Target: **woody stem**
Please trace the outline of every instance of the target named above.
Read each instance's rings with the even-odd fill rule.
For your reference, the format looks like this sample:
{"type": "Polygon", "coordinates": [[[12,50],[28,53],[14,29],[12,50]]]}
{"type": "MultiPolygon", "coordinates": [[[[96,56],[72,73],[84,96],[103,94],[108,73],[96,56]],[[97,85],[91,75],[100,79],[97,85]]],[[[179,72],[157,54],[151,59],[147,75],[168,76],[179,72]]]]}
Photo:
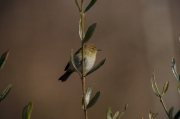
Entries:
{"type": "Polygon", "coordinates": [[[85,119],[88,119],[87,113],[86,102],[85,104],[86,92],[86,79],[84,65],[84,45],[83,41],[84,35],[84,11],[82,10],[84,10],[83,6],[84,0],[81,0],[81,9],[80,13],[81,19],[81,27],[82,33],[81,31],[82,40],[81,38],[82,42],[82,77],[81,78],[82,82],[82,86],[83,96],[84,103],[83,107],[85,108],[83,108],[84,110],[85,119]]]}
{"type": "Polygon", "coordinates": [[[166,113],[169,118],[169,115],[167,109],[163,100],[161,96],[160,98],[160,102],[161,102],[166,113]]]}

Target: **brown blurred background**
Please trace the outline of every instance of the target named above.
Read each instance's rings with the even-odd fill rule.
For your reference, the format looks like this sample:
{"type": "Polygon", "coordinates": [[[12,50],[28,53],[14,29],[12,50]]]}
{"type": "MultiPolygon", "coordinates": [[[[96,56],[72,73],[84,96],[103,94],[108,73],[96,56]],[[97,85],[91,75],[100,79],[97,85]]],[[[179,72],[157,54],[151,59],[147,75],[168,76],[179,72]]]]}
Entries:
{"type": "MultiPolygon", "coordinates": [[[[98,53],[96,64],[106,57],[107,61],[104,66],[94,73],[87,77],[87,85],[95,84],[93,95],[98,91],[101,91],[101,95],[96,105],[88,110],[89,119],[105,119],[107,108],[110,106],[115,114],[116,110],[122,111],[126,103],[130,103],[128,109],[122,118],[125,119],[131,118],[138,119],[142,116],[147,119],[150,110],[160,113],[157,118],[167,118],[162,106],[157,98],[152,91],[150,79],[152,75],[152,71],[155,67],[158,86],[161,90],[166,79],[170,81],[170,87],[164,97],[165,104],[169,110],[171,106],[175,106],[175,113],[180,109],[180,95],[177,91],[177,87],[178,83],[171,70],[171,59],[175,56],[180,74],[180,62],[178,38],[180,34],[180,0],[98,0],[94,7],[86,14],[85,22],[86,28],[93,23],[98,23],[97,28],[90,42],[96,44],[103,51],[98,53]]],[[[10,49],[10,54],[5,66],[0,72],[0,92],[10,83],[13,85],[12,89],[7,98],[0,103],[0,119],[20,119],[23,107],[29,102],[33,100],[34,106],[32,115],[32,119],[83,119],[84,117],[81,107],[81,83],[78,74],[74,73],[67,82],[62,83],[57,79],[64,73],[63,69],[69,59],[70,49],[77,50],[80,46],[80,42],[78,34],[78,30],[79,14],[75,4],[74,0],[0,0],[0,54],[10,49]]],[[[87,5],[91,0],[85,0],[87,5]]]]}

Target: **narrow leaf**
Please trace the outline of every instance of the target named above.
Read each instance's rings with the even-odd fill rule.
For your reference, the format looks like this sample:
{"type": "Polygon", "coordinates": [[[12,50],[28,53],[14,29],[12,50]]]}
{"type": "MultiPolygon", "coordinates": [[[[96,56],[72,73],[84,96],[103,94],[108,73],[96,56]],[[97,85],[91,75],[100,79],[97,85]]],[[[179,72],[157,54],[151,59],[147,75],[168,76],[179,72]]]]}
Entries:
{"type": "Polygon", "coordinates": [[[120,119],[125,112],[124,111],[122,112],[121,113],[118,118],[119,119],[120,119]]]}
{"type": "Polygon", "coordinates": [[[32,112],[33,107],[33,103],[31,101],[28,105],[28,119],[30,119],[32,112]]]}
{"type": "Polygon", "coordinates": [[[22,119],[30,119],[32,112],[33,107],[33,103],[31,102],[29,103],[27,103],[29,104],[25,106],[22,113],[22,119]]]}
{"type": "Polygon", "coordinates": [[[151,78],[152,88],[156,96],[160,98],[160,95],[159,95],[157,90],[155,86],[155,81],[152,79],[151,78]]]}
{"type": "Polygon", "coordinates": [[[160,113],[155,113],[154,115],[154,119],[158,114],[160,113]]]}
{"type": "Polygon", "coordinates": [[[151,78],[152,88],[156,96],[160,98],[161,96],[159,92],[158,87],[156,83],[155,76],[155,72],[154,74],[155,70],[154,68],[153,72],[152,79],[151,78]]]}
{"type": "Polygon", "coordinates": [[[171,107],[169,111],[169,119],[173,119],[173,113],[174,107],[171,107]]]}
{"type": "Polygon", "coordinates": [[[94,86],[94,84],[90,85],[92,86],[89,86],[86,92],[86,98],[85,96],[86,100],[86,105],[88,105],[90,100],[92,91],[94,86]]]}
{"type": "Polygon", "coordinates": [[[71,49],[71,51],[70,60],[74,68],[79,74],[80,75],[81,74],[77,68],[76,67],[74,61],[73,49],[71,49]]]}
{"type": "Polygon", "coordinates": [[[172,58],[171,65],[173,73],[177,80],[180,82],[179,75],[178,76],[176,65],[175,60],[176,59],[172,58]]]}
{"type": "Polygon", "coordinates": [[[79,0],[75,0],[75,2],[78,8],[79,12],[81,11],[80,8],[78,1],[79,0]]]}
{"type": "Polygon", "coordinates": [[[124,111],[125,109],[126,111],[128,107],[128,103],[126,103],[124,111]]]}
{"type": "Polygon", "coordinates": [[[163,88],[161,96],[162,95],[163,96],[167,91],[168,90],[169,82],[170,81],[166,81],[163,88]]]}
{"type": "Polygon", "coordinates": [[[92,36],[96,27],[97,23],[95,23],[91,25],[88,29],[83,40],[83,44],[87,42],[92,36]]]}
{"type": "Polygon", "coordinates": [[[180,117],[180,110],[175,114],[174,119],[179,119],[180,117]]]}
{"type": "Polygon", "coordinates": [[[22,115],[22,119],[28,119],[28,112],[27,114],[28,110],[28,106],[26,105],[23,109],[22,115]]]}
{"type": "Polygon", "coordinates": [[[107,111],[107,119],[112,119],[112,112],[110,106],[107,111]]]}
{"type": "Polygon", "coordinates": [[[119,111],[117,111],[113,117],[113,119],[118,119],[119,115],[119,111]]]}
{"type": "Polygon", "coordinates": [[[7,60],[9,54],[9,50],[4,53],[2,55],[0,59],[0,69],[2,69],[4,65],[6,60],[7,60]]]}
{"type": "Polygon", "coordinates": [[[160,113],[155,113],[150,110],[149,117],[149,119],[153,119],[160,113]]]}
{"type": "Polygon", "coordinates": [[[98,69],[105,63],[106,59],[106,58],[103,60],[97,65],[86,74],[86,76],[92,73],[98,69]]]}
{"type": "Polygon", "coordinates": [[[88,11],[97,1],[98,0],[91,0],[90,4],[87,6],[84,12],[84,13],[88,11]]]}
{"type": "Polygon", "coordinates": [[[179,94],[180,92],[180,84],[179,82],[178,89],[179,94]]]}
{"type": "Polygon", "coordinates": [[[100,91],[98,92],[97,92],[93,98],[92,98],[87,106],[87,109],[93,106],[97,101],[100,95],[100,91]]]}
{"type": "Polygon", "coordinates": [[[0,102],[5,98],[10,91],[12,86],[10,83],[4,90],[0,96],[0,102]]]}
{"type": "Polygon", "coordinates": [[[81,101],[82,105],[82,109],[84,109],[84,99],[83,95],[81,101]]]}
{"type": "Polygon", "coordinates": [[[150,109],[149,118],[149,119],[153,119],[151,110],[150,109]]]}

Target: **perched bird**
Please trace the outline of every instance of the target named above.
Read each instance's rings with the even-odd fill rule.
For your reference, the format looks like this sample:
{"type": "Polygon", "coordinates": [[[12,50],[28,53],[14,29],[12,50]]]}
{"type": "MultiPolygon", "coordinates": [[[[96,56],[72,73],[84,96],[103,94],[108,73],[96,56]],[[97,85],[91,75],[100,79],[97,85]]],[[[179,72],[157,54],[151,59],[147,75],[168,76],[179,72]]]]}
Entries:
{"type": "MultiPolygon", "coordinates": [[[[95,62],[96,58],[97,51],[101,51],[101,50],[97,48],[94,44],[92,44],[88,43],[90,44],[85,44],[84,47],[84,63],[85,73],[87,73],[93,66],[95,62]]],[[[64,70],[67,71],[58,79],[61,80],[62,82],[66,81],[71,74],[76,71],[73,66],[71,62],[70,60],[64,70]]],[[[81,48],[75,53],[74,58],[74,62],[76,66],[77,69],[81,72],[82,72],[81,67],[82,69],[82,52],[81,48]]]]}

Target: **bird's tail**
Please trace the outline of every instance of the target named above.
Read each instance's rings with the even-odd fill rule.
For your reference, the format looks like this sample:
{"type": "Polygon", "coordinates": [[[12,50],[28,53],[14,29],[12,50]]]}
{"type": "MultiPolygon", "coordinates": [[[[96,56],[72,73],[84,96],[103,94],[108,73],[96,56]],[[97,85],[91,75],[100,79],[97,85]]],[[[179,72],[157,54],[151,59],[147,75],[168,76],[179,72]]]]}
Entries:
{"type": "Polygon", "coordinates": [[[62,81],[60,82],[63,82],[67,80],[68,78],[73,72],[69,72],[67,71],[58,79],[62,81]]]}

